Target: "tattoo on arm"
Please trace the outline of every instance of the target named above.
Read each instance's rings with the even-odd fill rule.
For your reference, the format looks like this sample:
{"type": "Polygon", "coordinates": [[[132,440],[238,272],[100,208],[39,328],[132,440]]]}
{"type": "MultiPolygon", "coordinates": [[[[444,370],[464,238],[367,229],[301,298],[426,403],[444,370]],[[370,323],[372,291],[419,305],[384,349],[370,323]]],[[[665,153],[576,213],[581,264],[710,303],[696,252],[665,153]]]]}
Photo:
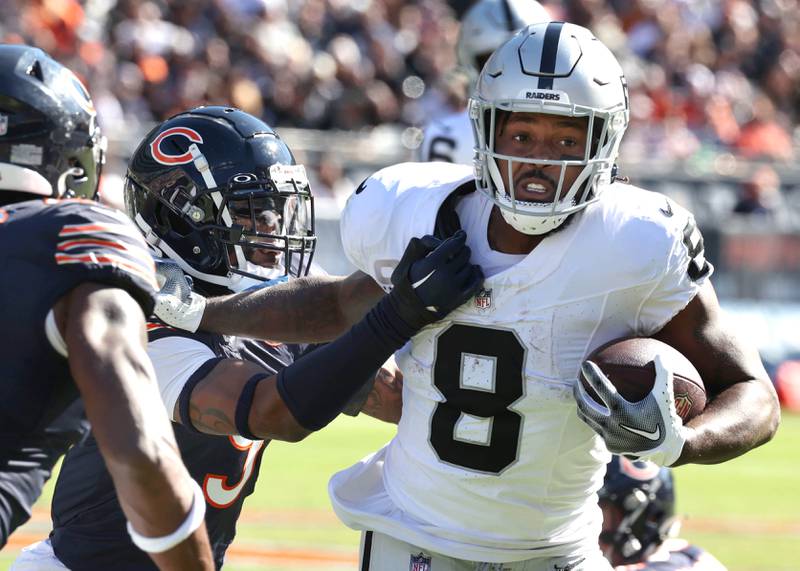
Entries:
{"type": "Polygon", "coordinates": [[[196,429],[208,434],[223,435],[237,434],[235,424],[227,415],[223,410],[216,408],[201,409],[193,404],[190,407],[190,418],[192,423],[196,429]]]}

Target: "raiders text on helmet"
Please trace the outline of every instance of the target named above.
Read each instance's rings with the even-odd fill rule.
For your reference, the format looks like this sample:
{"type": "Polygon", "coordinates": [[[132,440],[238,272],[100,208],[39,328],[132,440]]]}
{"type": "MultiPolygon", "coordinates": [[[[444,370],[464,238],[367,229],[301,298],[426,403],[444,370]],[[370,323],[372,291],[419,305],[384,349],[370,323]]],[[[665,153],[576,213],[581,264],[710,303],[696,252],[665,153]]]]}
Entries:
{"type": "Polygon", "coordinates": [[[273,130],[261,120],[237,109],[221,107],[200,107],[171,118],[154,128],[139,145],[130,162],[125,185],[126,208],[154,250],[178,263],[185,272],[193,277],[199,290],[207,294],[236,291],[272,278],[307,274],[315,246],[313,202],[304,167],[296,164],[291,151],[273,130]]]}
{"type": "Polygon", "coordinates": [[[29,199],[31,195],[51,197],[72,197],[95,198],[101,170],[105,157],[106,140],[101,134],[97,123],[95,110],[87,90],[74,74],[38,48],[22,45],[0,45],[0,194],[3,202],[29,199]],[[14,195],[1,191],[12,191],[14,195]]]}
{"type": "Polygon", "coordinates": [[[542,234],[557,228],[569,216],[599,197],[604,187],[610,183],[612,170],[629,118],[626,84],[621,67],[611,52],[585,28],[564,22],[549,22],[528,26],[497,50],[485,65],[470,103],[470,114],[476,139],[475,169],[479,189],[492,198],[508,223],[522,233],[542,234]],[[522,112],[581,118],[587,119],[587,143],[584,157],[565,158],[500,155],[495,150],[496,125],[502,112],[513,113],[522,112]],[[559,166],[561,170],[554,201],[547,203],[516,201],[513,188],[505,189],[497,159],[506,161],[509,174],[514,163],[559,166]],[[583,167],[581,172],[570,188],[562,188],[567,166],[583,167]]]}

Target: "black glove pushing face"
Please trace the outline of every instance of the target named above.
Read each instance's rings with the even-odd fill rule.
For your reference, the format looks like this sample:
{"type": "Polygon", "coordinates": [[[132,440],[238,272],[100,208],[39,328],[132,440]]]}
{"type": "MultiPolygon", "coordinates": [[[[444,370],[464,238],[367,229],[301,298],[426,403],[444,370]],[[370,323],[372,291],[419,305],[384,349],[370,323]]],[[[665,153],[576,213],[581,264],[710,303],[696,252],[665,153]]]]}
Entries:
{"type": "Polygon", "coordinates": [[[479,291],[482,286],[484,277],[480,267],[470,262],[470,248],[465,244],[466,234],[463,230],[459,230],[452,236],[443,241],[429,235],[419,238],[412,238],[391,277],[394,288],[389,295],[389,299],[399,316],[411,327],[418,329],[443,318],[453,310],[466,302],[479,291]]]}

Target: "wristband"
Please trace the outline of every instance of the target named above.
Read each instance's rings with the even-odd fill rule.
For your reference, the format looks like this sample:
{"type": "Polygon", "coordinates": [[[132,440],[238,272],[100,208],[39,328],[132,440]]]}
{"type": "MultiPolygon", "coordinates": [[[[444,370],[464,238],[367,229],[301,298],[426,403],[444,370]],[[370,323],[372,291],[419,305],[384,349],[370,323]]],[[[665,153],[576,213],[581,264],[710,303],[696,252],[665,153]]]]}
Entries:
{"type": "Polygon", "coordinates": [[[258,373],[250,378],[245,385],[237,402],[235,413],[235,425],[238,432],[241,436],[250,440],[259,440],[261,439],[250,431],[249,424],[249,416],[253,403],[256,388],[258,383],[269,376],[267,373],[258,373]]]}
{"type": "Polygon", "coordinates": [[[174,532],[160,537],[146,537],[136,532],[128,520],[127,525],[127,530],[134,544],[143,551],[150,553],[161,553],[170,549],[184,540],[200,527],[203,522],[206,509],[206,504],[203,492],[196,481],[191,480],[194,492],[192,505],[186,518],[174,532]]]}

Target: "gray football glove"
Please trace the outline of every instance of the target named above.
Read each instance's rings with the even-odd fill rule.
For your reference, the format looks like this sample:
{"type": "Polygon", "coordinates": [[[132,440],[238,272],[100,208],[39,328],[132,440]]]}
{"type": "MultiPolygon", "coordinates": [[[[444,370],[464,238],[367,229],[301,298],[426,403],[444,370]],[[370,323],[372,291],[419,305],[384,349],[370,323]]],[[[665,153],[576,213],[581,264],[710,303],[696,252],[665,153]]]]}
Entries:
{"type": "Polygon", "coordinates": [[[154,311],[155,315],[166,324],[176,328],[193,332],[197,331],[201,321],[206,304],[206,299],[192,290],[188,278],[174,261],[166,259],[156,259],[156,276],[161,289],[156,295],[156,301],[154,311]]]}
{"type": "Polygon", "coordinates": [[[610,452],[653,462],[661,466],[671,466],[680,456],[688,433],[676,411],[674,402],[673,375],[657,354],[655,358],[656,377],[653,390],[640,402],[632,403],[623,398],[596,364],[587,360],[582,365],[582,374],[603,403],[596,402],[586,391],[579,380],[573,385],[573,392],[578,408],[578,416],[604,439],[606,446],[610,452]]]}

